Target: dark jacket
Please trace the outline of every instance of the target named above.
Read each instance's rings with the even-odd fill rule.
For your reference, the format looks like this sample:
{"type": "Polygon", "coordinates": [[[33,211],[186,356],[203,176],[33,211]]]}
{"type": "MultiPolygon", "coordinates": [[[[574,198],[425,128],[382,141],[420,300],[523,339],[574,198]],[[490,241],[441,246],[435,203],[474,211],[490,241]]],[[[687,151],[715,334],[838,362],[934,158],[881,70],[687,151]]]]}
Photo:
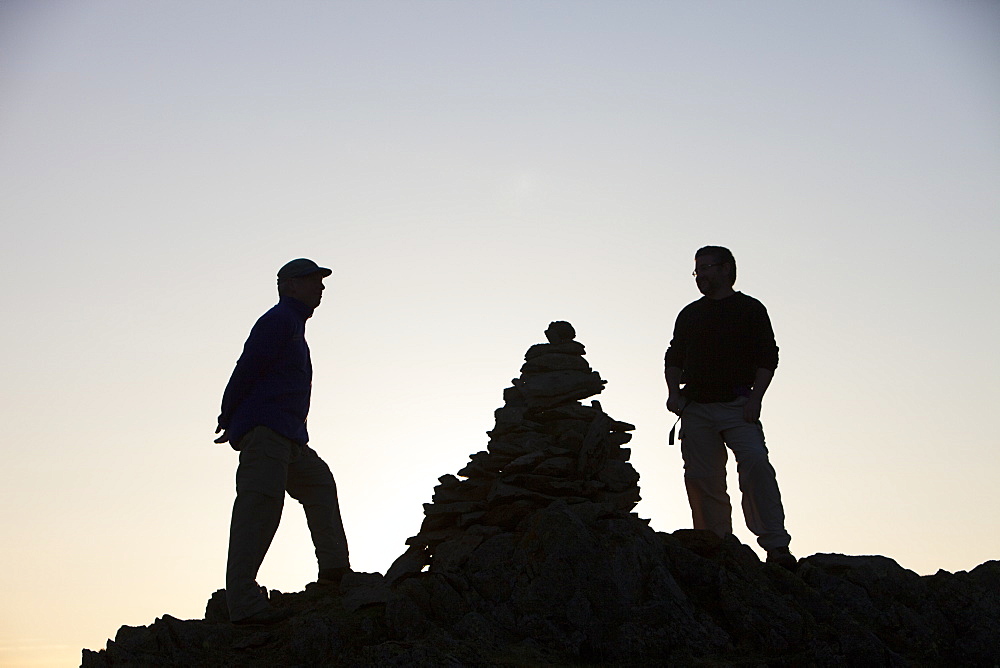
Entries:
{"type": "Polygon", "coordinates": [[[290,297],[281,297],[278,303],[258,319],[253,327],[223,395],[219,426],[227,430],[232,448],[239,450],[239,440],[255,426],[265,426],[290,439],[302,444],[309,443],[306,425],[311,393],[312,369],[309,349],[304,337],[306,320],[312,315],[313,309],[290,297]]]}
{"type": "Polygon", "coordinates": [[[690,400],[702,403],[729,401],[749,393],[758,368],[775,369],[778,364],[778,350],[767,311],[759,301],[739,291],[724,299],[715,300],[704,297],[686,306],[677,317],[673,336],[665,356],[665,368],[676,367],[682,370],[681,382],[685,384],[683,395],[690,400]]]}

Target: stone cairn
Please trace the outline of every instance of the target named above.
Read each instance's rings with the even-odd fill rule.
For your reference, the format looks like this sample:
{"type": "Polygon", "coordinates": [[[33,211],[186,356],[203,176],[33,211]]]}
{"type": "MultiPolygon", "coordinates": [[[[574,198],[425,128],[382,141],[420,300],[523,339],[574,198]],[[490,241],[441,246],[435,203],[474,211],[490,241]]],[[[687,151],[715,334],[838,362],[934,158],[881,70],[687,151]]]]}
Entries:
{"type": "Polygon", "coordinates": [[[385,577],[391,582],[434,565],[435,547],[467,533],[485,535],[514,529],[521,520],[558,500],[570,505],[587,502],[601,505],[608,512],[630,512],[639,501],[638,474],[628,461],[631,449],[620,447],[629,442],[634,425],[611,419],[595,399],[587,407],[579,401],[602,392],[606,383],[586,362],[584,345],[575,340],[575,330],[569,322],[553,321],[545,332],[548,342],[531,346],[526,353],[520,376],[503,393],[505,405],[495,411],[496,425],[489,433],[488,449],[472,455],[468,464],[455,475],[443,475],[435,488],[431,503],[424,504],[424,519],[418,534],[405,541],[409,548],[393,565],[385,577]]]}

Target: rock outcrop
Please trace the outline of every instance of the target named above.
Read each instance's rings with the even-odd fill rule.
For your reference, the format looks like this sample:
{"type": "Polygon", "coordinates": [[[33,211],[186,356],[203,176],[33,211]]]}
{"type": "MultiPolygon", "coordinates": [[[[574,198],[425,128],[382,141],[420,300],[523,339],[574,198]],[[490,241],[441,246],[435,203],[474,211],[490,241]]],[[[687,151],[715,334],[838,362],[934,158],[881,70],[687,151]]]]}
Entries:
{"type": "Polygon", "coordinates": [[[598,402],[580,403],[603,390],[605,382],[591,369],[569,323],[556,322],[546,332],[548,342],[530,347],[519,378],[507,389],[486,449],[475,454],[457,474],[441,476],[418,532],[386,573],[349,573],[336,591],[312,583],[301,593],[270,592],[271,604],[296,611],[292,619],[272,627],[236,628],[227,621],[222,590],[210,598],[204,620],[182,621],[165,615],[147,627],[122,627],[104,651],[83,650],[83,666],[148,665],[180,666],[305,665],[382,666],[547,665],[973,665],[992,666],[1000,664],[1000,562],[990,561],[968,572],[920,577],[885,557],[820,554],[803,559],[795,573],[763,562],[740,541],[690,529],[658,534],[632,511],[639,498],[638,475],[628,461],[631,425],[608,417],[598,402]]]}

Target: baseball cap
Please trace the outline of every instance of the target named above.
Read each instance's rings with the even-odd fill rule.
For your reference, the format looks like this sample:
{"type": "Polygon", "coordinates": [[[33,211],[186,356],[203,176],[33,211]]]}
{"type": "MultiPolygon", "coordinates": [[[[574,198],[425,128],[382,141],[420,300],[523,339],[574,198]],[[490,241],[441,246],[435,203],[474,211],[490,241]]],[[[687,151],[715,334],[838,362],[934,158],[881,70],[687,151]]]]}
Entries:
{"type": "Polygon", "coordinates": [[[318,272],[323,274],[324,278],[333,274],[331,269],[318,266],[314,261],[304,258],[298,258],[287,263],[277,272],[277,279],[297,278],[310,275],[318,272]]]}

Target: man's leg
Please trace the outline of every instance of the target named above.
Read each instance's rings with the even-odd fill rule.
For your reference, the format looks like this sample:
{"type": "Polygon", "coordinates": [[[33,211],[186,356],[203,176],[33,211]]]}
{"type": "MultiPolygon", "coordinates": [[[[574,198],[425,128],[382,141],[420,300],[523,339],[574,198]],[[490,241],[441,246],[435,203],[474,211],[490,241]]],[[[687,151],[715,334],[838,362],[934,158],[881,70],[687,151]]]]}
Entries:
{"type": "Polygon", "coordinates": [[[340,511],[336,485],[330,469],[314,450],[308,446],[303,446],[299,457],[293,460],[289,468],[288,483],[288,494],[302,504],[316,552],[319,569],[323,571],[349,568],[350,564],[347,540],[340,511]]]}
{"type": "Polygon", "coordinates": [[[256,582],[257,574],[279,524],[282,508],[281,501],[257,492],[244,492],[238,494],[233,506],[226,580],[227,603],[231,620],[236,621],[266,610],[270,605],[256,582]]]}
{"type": "Polygon", "coordinates": [[[684,462],[684,479],[695,529],[710,530],[722,537],[732,534],[731,505],[726,489],[726,471],[727,451],[721,435],[712,416],[712,404],[702,404],[691,402],[684,409],[682,421],[681,451],[684,462]]]}
{"type": "Polygon", "coordinates": [[[282,510],[290,449],[294,444],[266,427],[256,427],[241,440],[240,462],[236,476],[237,496],[233,506],[226,580],[227,601],[231,621],[239,621],[270,608],[256,581],[257,574],[278,527],[282,510]]]}
{"type": "Polygon", "coordinates": [[[726,404],[728,415],[723,424],[723,437],[736,456],[740,488],[742,493],[742,506],[747,526],[758,538],[759,545],[769,551],[788,547],[791,539],[784,526],[784,511],[774,469],[770,464],[761,423],[746,423],[742,413],[745,399],[726,404]]]}

